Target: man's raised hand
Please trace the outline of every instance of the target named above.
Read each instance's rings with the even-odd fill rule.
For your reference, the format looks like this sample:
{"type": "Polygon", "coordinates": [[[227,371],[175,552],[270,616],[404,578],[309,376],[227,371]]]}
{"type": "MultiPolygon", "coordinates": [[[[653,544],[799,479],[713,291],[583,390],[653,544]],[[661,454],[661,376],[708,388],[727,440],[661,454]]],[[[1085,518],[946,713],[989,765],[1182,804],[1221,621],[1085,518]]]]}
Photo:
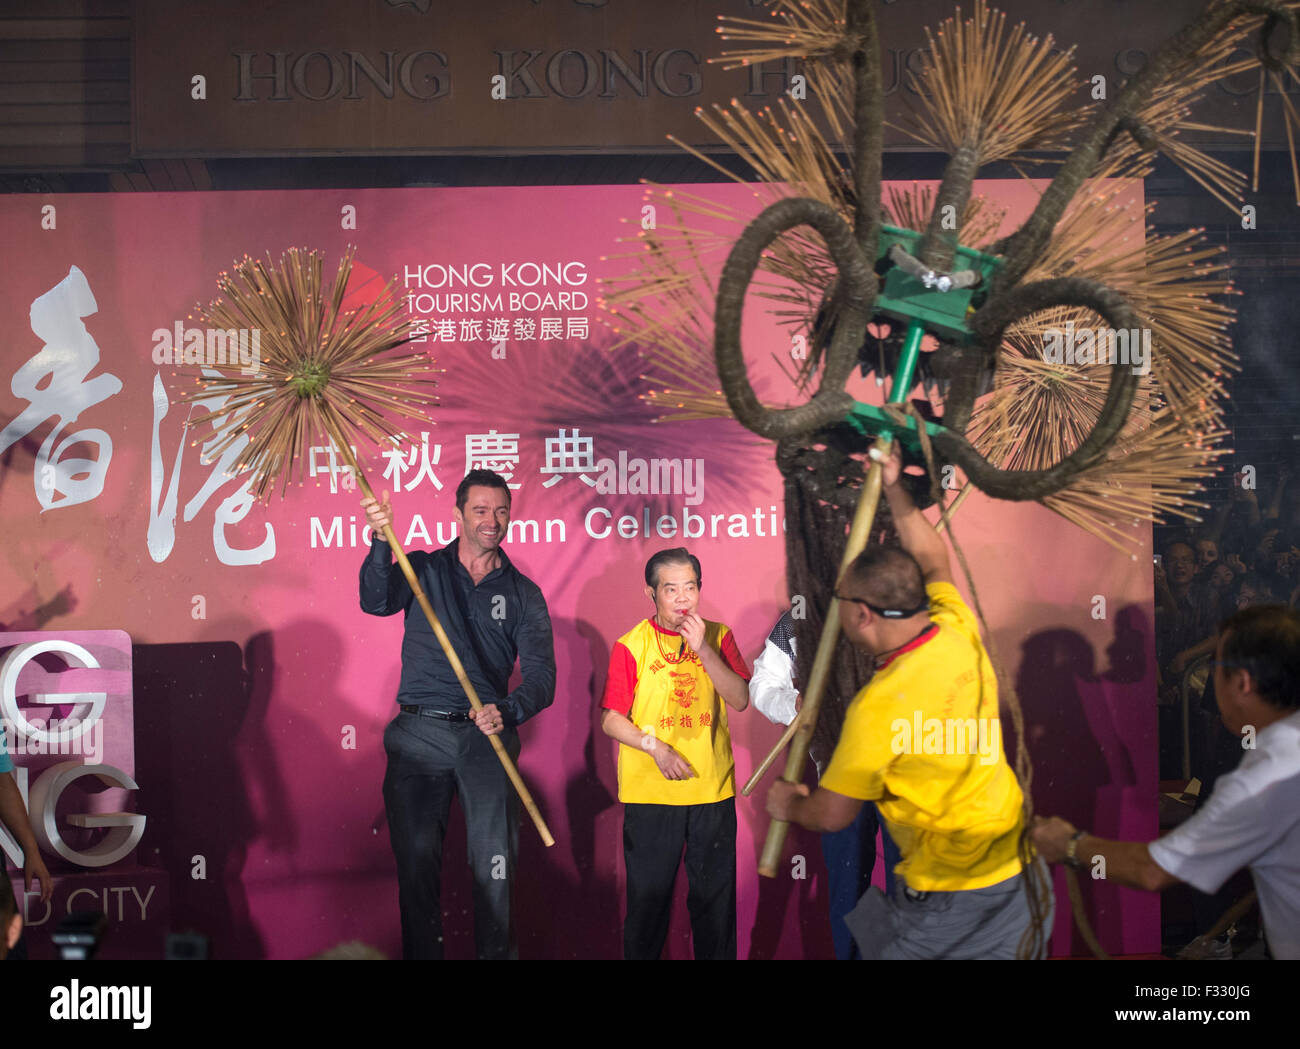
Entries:
{"type": "Polygon", "coordinates": [[[392,509],[389,492],[385,490],[382,505],[374,499],[369,497],[361,499],[361,506],[366,513],[368,523],[373,534],[378,537],[383,538],[385,525],[391,527],[393,523],[392,509]]]}
{"type": "Polygon", "coordinates": [[[882,481],[884,486],[888,488],[898,483],[902,470],[901,443],[895,439],[890,445],[888,453],[882,456],[873,448],[869,454],[870,459],[882,465],[882,481]]]}
{"type": "Polygon", "coordinates": [[[696,613],[692,612],[685,615],[682,621],[680,632],[687,644],[694,653],[700,654],[705,642],[706,626],[704,619],[696,613]]]}

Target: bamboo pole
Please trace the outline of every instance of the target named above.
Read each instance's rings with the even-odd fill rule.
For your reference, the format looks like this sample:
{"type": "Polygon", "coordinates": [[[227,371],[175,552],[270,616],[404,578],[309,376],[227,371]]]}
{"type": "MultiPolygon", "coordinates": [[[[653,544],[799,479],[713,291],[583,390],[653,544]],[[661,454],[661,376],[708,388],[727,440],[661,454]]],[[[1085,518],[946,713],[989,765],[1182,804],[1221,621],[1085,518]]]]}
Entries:
{"type": "Polygon", "coordinates": [[[957,511],[970,493],[974,486],[967,483],[948,506],[946,514],[941,513],[940,519],[935,526],[936,533],[942,534],[951,518],[957,511]]]}
{"type": "MultiPolygon", "coordinates": [[[[800,717],[787,758],[783,778],[787,782],[798,783],[803,775],[809,744],[816,721],[840,630],[838,599],[832,595],[826,614],[824,624],[808,686],[804,692],[800,717]]],[[[836,588],[846,569],[866,547],[882,489],[883,468],[881,459],[873,455],[873,461],[859,497],[852,524],[836,578],[836,588]]],[[[775,878],[789,825],[787,821],[773,820],[769,827],[759,865],[759,874],[775,878]]],[[[874,444],[872,451],[887,459],[893,439],[882,436],[874,444]]]]}
{"type": "Polygon", "coordinates": [[[802,721],[802,715],[801,710],[786,728],[784,733],[746,783],[741,792],[742,796],[749,796],[784,748],[790,743],[802,721]]]}
{"type": "MultiPolygon", "coordinates": [[[[482,711],[483,705],[417,577],[391,525],[385,525],[383,534],[429,623],[446,657],[475,711],[482,711]]],[[[552,847],[555,841],[514,763],[506,751],[498,733],[487,737],[534,824],[545,846],[552,847]]],[[[353,470],[359,485],[367,498],[378,501],[348,444],[334,437],[346,460],[353,470]]]]}

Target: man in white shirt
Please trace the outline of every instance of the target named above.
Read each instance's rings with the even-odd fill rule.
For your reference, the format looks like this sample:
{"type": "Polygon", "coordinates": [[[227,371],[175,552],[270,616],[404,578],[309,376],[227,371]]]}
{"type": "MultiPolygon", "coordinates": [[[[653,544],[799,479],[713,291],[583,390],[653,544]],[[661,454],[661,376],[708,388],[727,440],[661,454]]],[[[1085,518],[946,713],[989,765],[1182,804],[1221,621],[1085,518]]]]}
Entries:
{"type": "Polygon", "coordinates": [[[1209,799],[1198,812],[1169,834],[1152,843],[1105,841],[1075,828],[1061,818],[1037,819],[1031,834],[1035,846],[1049,862],[1064,862],[1079,869],[1092,867],[1097,856],[1104,857],[1107,880],[1153,892],[1183,881],[1206,893],[1215,893],[1236,870],[1249,866],[1255,885],[1270,953],[1276,959],[1300,959],[1300,614],[1282,605],[1248,607],[1225,620],[1220,629],[1214,666],[1216,699],[1226,728],[1241,737],[1246,753],[1237,770],[1219,778],[1209,799]]]}
{"type": "MultiPolygon", "coordinates": [[[[821,833],[822,851],[828,874],[827,894],[835,953],[838,960],[855,960],[858,956],[857,946],[844,920],[870,886],[876,855],[876,837],[878,828],[882,839],[887,894],[892,895],[895,867],[902,857],[882,824],[874,804],[864,804],[855,820],[843,830],[821,833]]],[[[756,709],[772,723],[788,725],[794,720],[800,705],[800,691],[795,682],[796,647],[795,626],[791,612],[787,610],[772,628],[762,652],[755,660],[749,686],[750,699],[756,709]]],[[[818,754],[814,745],[811,753],[820,778],[828,755],[818,754]]]]}

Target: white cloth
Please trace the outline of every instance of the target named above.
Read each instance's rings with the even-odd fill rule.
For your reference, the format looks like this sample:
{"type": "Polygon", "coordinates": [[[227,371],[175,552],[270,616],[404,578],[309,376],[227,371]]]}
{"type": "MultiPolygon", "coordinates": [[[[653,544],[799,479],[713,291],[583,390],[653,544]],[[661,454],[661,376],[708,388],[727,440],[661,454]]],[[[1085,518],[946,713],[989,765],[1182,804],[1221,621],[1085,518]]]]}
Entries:
{"type": "Polygon", "coordinates": [[[1300,711],[1259,730],[1255,748],[1247,751],[1238,769],[1218,779],[1206,805],[1178,828],[1148,847],[1154,861],[1169,873],[1207,893],[1215,893],[1234,872],[1248,865],[1255,883],[1267,941],[1275,959],[1300,959],[1300,711]]]}
{"type": "MultiPolygon", "coordinates": [[[[771,722],[788,726],[796,716],[795,700],[799,693],[793,684],[793,659],[789,656],[769,638],[765,643],[763,652],[755,659],[749,686],[750,698],[756,709],[771,722]]],[[[793,652],[795,643],[792,637],[790,645],[793,652]]]]}

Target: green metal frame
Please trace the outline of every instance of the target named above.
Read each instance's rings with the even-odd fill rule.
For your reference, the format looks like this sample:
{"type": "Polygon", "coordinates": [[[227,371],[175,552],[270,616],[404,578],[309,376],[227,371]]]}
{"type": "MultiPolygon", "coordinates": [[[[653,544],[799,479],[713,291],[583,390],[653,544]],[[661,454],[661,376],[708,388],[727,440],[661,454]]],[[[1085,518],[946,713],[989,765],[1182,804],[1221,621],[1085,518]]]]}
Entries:
{"type": "MultiPolygon", "coordinates": [[[[963,288],[945,292],[926,287],[922,282],[897,267],[891,267],[886,273],[882,289],[876,305],[877,313],[909,322],[898,365],[892,377],[887,405],[902,405],[913,383],[922,341],[929,330],[950,340],[967,341],[971,335],[965,321],[975,289],[963,288]]],[[[879,407],[856,401],[845,421],[865,436],[878,436],[888,440],[896,437],[911,450],[918,451],[921,444],[916,420],[911,418],[903,429],[879,407]]],[[[986,284],[1003,262],[999,257],[958,246],[953,271],[971,269],[978,271],[986,284]]],[[[913,255],[917,254],[922,233],[882,224],[878,258],[885,259],[895,243],[900,243],[913,255]]],[[[926,421],[923,426],[931,437],[945,431],[943,425],[926,421]]]]}
{"type": "MultiPolygon", "coordinates": [[[[965,321],[975,289],[965,288],[945,292],[934,288],[928,288],[919,280],[896,266],[887,271],[876,305],[877,312],[908,322],[919,320],[929,329],[951,340],[965,341],[971,337],[965,321]]],[[[957,246],[952,271],[974,270],[980,273],[985,287],[1002,264],[1000,257],[957,246]]],[[[900,244],[912,255],[918,255],[922,233],[882,224],[879,245],[878,259],[886,259],[894,244],[900,244]]]]}

